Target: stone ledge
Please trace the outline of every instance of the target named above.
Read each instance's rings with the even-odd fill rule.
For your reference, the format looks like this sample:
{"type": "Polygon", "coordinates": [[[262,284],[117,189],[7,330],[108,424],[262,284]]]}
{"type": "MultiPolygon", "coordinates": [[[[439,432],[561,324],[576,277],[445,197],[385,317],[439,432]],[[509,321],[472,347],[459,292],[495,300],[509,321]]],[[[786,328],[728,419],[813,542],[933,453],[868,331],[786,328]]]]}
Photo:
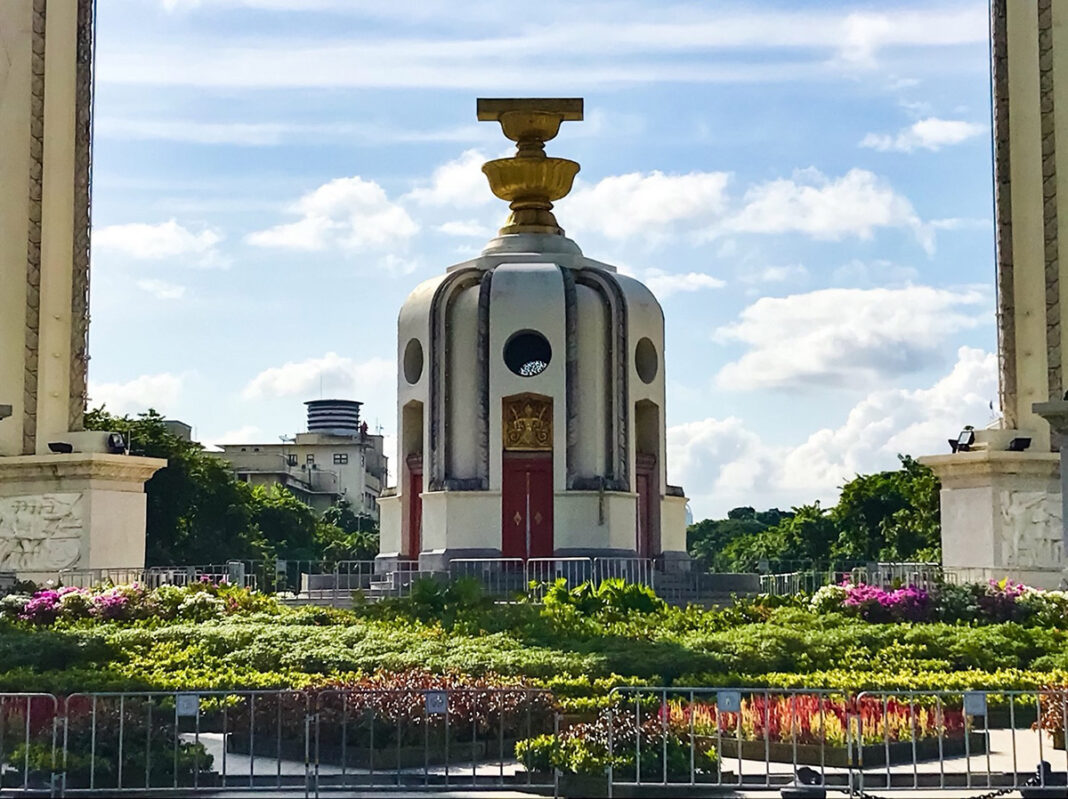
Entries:
{"type": "Polygon", "coordinates": [[[1056,478],[1059,473],[1060,456],[1056,453],[1036,452],[1015,452],[1000,450],[962,452],[943,455],[924,456],[918,459],[920,463],[931,468],[946,487],[954,483],[977,477],[989,477],[1003,475],[1023,475],[1041,478],[1056,478]]]}
{"type": "Polygon", "coordinates": [[[65,454],[13,456],[0,458],[0,494],[6,493],[5,489],[10,489],[18,486],[18,490],[35,491],[34,484],[73,480],[100,481],[129,486],[118,490],[142,491],[144,483],[159,470],[167,466],[167,460],[163,459],[103,453],[71,453],[65,454]]]}

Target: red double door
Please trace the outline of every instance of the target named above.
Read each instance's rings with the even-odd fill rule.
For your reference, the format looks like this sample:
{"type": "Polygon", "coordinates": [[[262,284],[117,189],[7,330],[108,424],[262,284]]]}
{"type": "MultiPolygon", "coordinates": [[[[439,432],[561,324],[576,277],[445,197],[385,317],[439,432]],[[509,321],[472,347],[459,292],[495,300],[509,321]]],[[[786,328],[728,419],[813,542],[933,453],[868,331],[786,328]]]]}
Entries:
{"type": "Polygon", "coordinates": [[[407,529],[407,539],[404,546],[406,556],[413,559],[419,557],[422,547],[421,529],[422,525],[422,506],[421,495],[423,491],[423,469],[421,456],[413,455],[407,457],[407,463],[409,475],[408,490],[408,507],[409,515],[407,529]]]}
{"type": "Polygon", "coordinates": [[[512,558],[553,557],[553,485],[551,453],[521,454],[505,453],[502,467],[502,556],[512,558]]]}

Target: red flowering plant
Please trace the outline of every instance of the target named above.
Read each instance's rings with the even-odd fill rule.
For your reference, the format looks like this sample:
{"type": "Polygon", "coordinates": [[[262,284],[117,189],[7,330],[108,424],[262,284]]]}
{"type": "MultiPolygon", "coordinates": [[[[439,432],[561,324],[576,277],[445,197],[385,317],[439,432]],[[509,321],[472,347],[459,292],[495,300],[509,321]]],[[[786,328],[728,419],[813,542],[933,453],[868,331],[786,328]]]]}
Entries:
{"type": "Polygon", "coordinates": [[[707,737],[735,738],[740,732],[742,740],[750,740],[833,746],[846,746],[849,735],[865,744],[915,740],[943,736],[961,736],[965,727],[965,716],[961,710],[911,704],[891,698],[865,697],[859,700],[812,694],[772,695],[756,694],[749,699],[742,699],[739,712],[720,712],[714,703],[670,701],[659,711],[670,719],[672,724],[694,729],[695,734],[707,737]]]}

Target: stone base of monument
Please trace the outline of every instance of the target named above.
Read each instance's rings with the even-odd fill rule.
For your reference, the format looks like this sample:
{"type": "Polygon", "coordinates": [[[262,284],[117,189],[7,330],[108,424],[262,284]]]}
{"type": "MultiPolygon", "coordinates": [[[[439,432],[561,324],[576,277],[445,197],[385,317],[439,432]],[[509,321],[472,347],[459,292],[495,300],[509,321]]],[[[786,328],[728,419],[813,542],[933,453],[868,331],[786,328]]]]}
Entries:
{"type": "Polygon", "coordinates": [[[1054,589],[1061,587],[1067,566],[1063,541],[1059,456],[1050,452],[985,450],[924,457],[919,461],[933,469],[941,482],[942,555],[944,571],[961,582],[997,580],[1007,578],[1041,588],[1054,589]]]}
{"type": "Polygon", "coordinates": [[[143,566],[145,557],[146,481],[158,470],[166,466],[167,460],[100,453],[73,453],[0,458],[0,571],[16,573],[20,579],[36,580],[56,579],[58,571],[143,566]]]}

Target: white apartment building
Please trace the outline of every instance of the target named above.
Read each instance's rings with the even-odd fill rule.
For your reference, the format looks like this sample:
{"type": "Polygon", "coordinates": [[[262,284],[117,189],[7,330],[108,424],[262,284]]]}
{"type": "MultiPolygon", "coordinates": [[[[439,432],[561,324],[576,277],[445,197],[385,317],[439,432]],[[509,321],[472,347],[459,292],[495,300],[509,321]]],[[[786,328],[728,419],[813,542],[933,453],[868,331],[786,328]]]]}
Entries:
{"type": "Polygon", "coordinates": [[[283,485],[319,513],[341,499],[347,500],[355,513],[371,517],[378,523],[378,498],[386,481],[387,465],[382,436],[369,433],[366,424],[360,420],[360,401],[326,399],[305,402],[308,412],[307,430],[277,443],[219,443],[222,451],[209,453],[230,462],[238,478],[253,485],[283,485]]]}

